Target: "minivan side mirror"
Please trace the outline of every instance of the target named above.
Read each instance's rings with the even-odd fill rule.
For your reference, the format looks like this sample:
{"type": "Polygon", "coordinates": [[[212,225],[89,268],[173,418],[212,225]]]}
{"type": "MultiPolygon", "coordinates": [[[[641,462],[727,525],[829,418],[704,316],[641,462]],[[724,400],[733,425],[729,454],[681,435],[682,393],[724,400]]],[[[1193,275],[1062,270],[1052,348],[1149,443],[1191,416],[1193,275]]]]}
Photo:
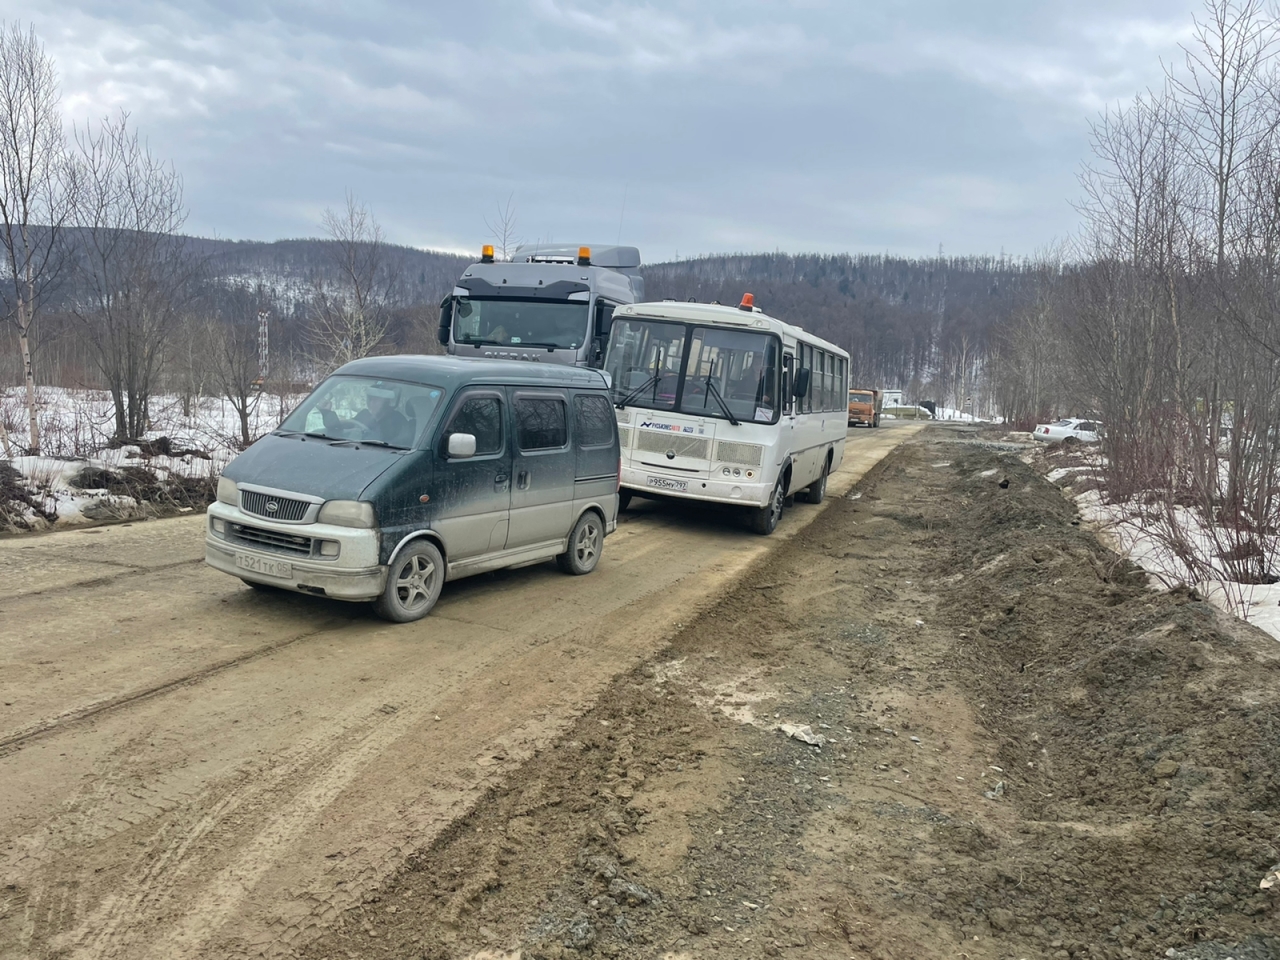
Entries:
{"type": "Polygon", "coordinates": [[[793,391],[794,396],[798,398],[802,398],[806,396],[809,390],[811,373],[810,368],[801,368],[796,372],[793,391]]]}
{"type": "Polygon", "coordinates": [[[476,437],[472,434],[465,433],[453,433],[448,436],[447,452],[450,459],[467,459],[475,456],[477,445],[476,437]]]}

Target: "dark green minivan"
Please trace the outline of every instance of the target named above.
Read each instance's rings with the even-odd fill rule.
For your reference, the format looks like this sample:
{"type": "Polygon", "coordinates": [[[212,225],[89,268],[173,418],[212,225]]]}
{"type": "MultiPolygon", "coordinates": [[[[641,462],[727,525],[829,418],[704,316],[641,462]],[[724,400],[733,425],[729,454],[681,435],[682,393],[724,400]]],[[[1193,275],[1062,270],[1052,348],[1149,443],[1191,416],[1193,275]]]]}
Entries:
{"type": "Polygon", "coordinates": [[[353,601],[372,601],[379,616],[399,623],[420,619],[434,606],[444,582],[473,574],[555,559],[568,574],[588,574],[598,565],[605,536],[616,530],[620,441],[605,378],[600,372],[557,364],[419,356],[365,358],[346,364],[320,384],[276,430],[256,442],[225,468],[206,524],[206,562],[256,588],[277,588],[353,601]]]}

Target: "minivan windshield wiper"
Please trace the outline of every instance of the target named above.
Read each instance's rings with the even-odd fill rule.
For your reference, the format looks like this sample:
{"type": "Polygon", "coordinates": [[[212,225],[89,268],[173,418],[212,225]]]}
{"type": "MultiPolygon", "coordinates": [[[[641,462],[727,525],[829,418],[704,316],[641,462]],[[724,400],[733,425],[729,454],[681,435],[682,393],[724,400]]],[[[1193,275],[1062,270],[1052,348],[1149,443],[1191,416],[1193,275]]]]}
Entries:
{"type": "Polygon", "coordinates": [[[732,425],[736,426],[740,423],[728,406],[721,394],[718,388],[712,380],[711,376],[708,376],[705,382],[708,393],[715,399],[720,408],[732,425]]]}
{"type": "Polygon", "coordinates": [[[349,441],[361,445],[366,445],[383,447],[390,449],[403,450],[408,448],[383,441],[375,439],[363,439],[355,441],[349,441]]]}
{"type": "Polygon", "coordinates": [[[619,400],[615,404],[618,409],[623,409],[629,403],[638,398],[641,394],[652,386],[655,387],[663,378],[663,374],[656,373],[651,376],[638,387],[619,400]]]}

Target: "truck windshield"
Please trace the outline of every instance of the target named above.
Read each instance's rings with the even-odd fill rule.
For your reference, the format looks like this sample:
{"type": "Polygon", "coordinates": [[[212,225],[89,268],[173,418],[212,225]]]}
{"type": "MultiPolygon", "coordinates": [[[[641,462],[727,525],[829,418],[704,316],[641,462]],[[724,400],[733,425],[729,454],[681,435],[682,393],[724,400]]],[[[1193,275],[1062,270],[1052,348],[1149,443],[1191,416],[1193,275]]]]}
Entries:
{"type": "Polygon", "coordinates": [[[747,422],[770,423],[776,419],[778,407],[778,340],[775,336],[718,328],[694,327],[691,338],[688,365],[681,395],[680,410],[685,413],[747,422]]]}
{"type": "Polygon", "coordinates": [[[866,393],[857,393],[851,392],[849,395],[849,401],[853,403],[865,404],[869,404],[873,403],[873,395],[866,393]]]}
{"type": "Polygon", "coordinates": [[[669,410],[674,407],[686,336],[686,327],[680,324],[615,318],[605,368],[610,377],[614,404],[669,410]]]}
{"type": "Polygon", "coordinates": [[[440,403],[444,390],[433,386],[355,376],[334,376],[327,379],[286,418],[276,432],[282,434],[304,434],[326,440],[362,442],[403,449],[414,447],[440,403]]]}
{"type": "Polygon", "coordinates": [[[453,337],[457,344],[535,346],[560,349],[579,349],[588,337],[588,304],[584,302],[525,300],[510,298],[459,298],[454,305],[453,337]]]}

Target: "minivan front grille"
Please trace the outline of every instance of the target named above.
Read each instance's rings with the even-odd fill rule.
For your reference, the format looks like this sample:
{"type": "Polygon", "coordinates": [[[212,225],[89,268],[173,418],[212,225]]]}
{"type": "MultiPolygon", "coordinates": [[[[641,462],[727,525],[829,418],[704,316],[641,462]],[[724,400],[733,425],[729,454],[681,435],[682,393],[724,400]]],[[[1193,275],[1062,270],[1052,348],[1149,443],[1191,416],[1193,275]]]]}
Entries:
{"type": "Polygon", "coordinates": [[[716,444],[716,461],[733,463],[749,466],[760,466],[763,449],[761,445],[721,440],[716,444]]]}
{"type": "Polygon", "coordinates": [[[710,441],[705,438],[648,430],[638,430],[634,447],[639,451],[664,454],[672,450],[677,457],[707,460],[710,450],[710,441]]]}
{"type": "Polygon", "coordinates": [[[260,492],[241,489],[240,494],[241,509],[245,512],[284,522],[299,522],[304,519],[311,505],[309,502],[265,494],[260,492]]]}
{"type": "Polygon", "coordinates": [[[228,523],[228,531],[231,539],[264,550],[298,556],[310,556],[312,552],[312,537],[293,535],[237,523],[228,523]]]}

